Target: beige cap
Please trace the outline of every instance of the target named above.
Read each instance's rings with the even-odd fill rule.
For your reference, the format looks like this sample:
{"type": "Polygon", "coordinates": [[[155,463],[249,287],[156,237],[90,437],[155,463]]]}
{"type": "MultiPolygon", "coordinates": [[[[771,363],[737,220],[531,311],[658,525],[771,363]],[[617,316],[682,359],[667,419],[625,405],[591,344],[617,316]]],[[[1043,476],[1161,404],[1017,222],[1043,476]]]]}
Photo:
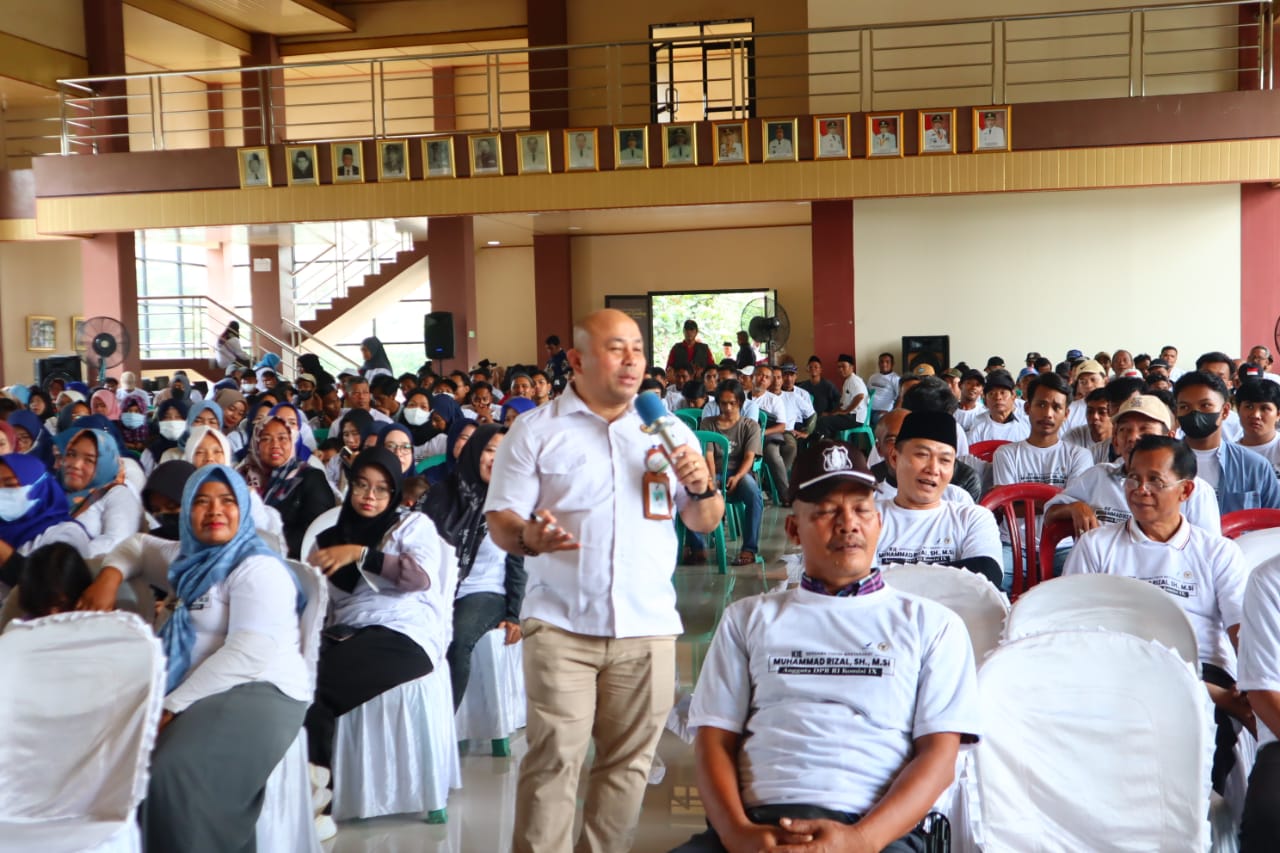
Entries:
{"type": "Polygon", "coordinates": [[[1094,359],[1089,359],[1080,363],[1075,372],[1076,376],[1086,373],[1095,373],[1105,375],[1106,371],[1098,361],[1094,359]]]}
{"type": "Polygon", "coordinates": [[[912,374],[916,376],[931,376],[935,375],[934,367],[926,363],[922,363],[917,365],[912,371],[912,374]]]}
{"type": "Polygon", "coordinates": [[[307,381],[313,384],[313,385],[317,384],[316,377],[312,374],[308,373],[304,373],[298,376],[298,381],[307,381]]]}
{"type": "Polygon", "coordinates": [[[1122,404],[1112,422],[1117,422],[1127,414],[1132,412],[1165,425],[1171,433],[1174,428],[1173,413],[1165,403],[1157,397],[1150,395],[1137,395],[1122,404]]]}

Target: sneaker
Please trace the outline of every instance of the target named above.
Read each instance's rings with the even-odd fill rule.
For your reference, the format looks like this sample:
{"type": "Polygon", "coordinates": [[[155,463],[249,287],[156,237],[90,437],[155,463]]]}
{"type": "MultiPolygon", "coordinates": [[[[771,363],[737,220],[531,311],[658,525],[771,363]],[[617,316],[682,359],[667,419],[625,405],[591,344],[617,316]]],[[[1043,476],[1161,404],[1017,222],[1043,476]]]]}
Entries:
{"type": "Polygon", "coordinates": [[[329,788],[319,788],[313,790],[311,799],[312,801],[313,814],[320,816],[324,810],[328,807],[332,800],[333,795],[329,788]]]}
{"type": "Polygon", "coordinates": [[[330,815],[320,815],[315,818],[315,824],[317,836],[319,841],[326,841],[335,837],[338,831],[336,824],[330,815]]]}
{"type": "Polygon", "coordinates": [[[309,764],[308,767],[311,786],[313,790],[320,788],[328,788],[331,778],[330,769],[313,764],[309,764]]]}

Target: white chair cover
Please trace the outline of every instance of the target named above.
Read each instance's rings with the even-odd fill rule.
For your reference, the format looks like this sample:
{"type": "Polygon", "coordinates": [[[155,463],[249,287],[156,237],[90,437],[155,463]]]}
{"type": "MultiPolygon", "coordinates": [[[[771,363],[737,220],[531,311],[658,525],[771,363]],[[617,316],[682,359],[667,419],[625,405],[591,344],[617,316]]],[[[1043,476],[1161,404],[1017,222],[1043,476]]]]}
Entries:
{"type": "Polygon", "coordinates": [[[309,526],[303,538],[300,554],[301,560],[305,562],[315,544],[315,540],[319,533],[335,525],[342,507],[336,506],[319,515],[309,526]]]}
{"type": "Polygon", "coordinates": [[[1280,552],[1280,528],[1269,528],[1242,534],[1234,540],[1244,554],[1246,568],[1250,572],[1265,560],[1271,558],[1280,552]]]}
{"type": "Polygon", "coordinates": [[[1008,599],[985,578],[972,572],[947,565],[911,564],[885,567],[882,572],[885,583],[897,590],[932,600],[947,607],[959,615],[967,628],[974,649],[975,661],[979,666],[986,656],[997,646],[1009,609],[1008,599]]]}
{"type": "Polygon", "coordinates": [[[1004,639],[1013,640],[1043,632],[1074,629],[1115,631],[1158,642],[1174,650],[1186,661],[1198,669],[1198,648],[1194,631],[1185,613],[1172,597],[1147,582],[1120,576],[1099,574],[1068,575],[1041,583],[1022,595],[1014,605],[1006,622],[1004,639]]]}
{"type": "Polygon", "coordinates": [[[461,787],[461,769],[454,718],[448,662],[442,658],[432,673],[387,691],[338,718],[333,765],[334,796],[331,813],[336,821],[404,813],[421,814],[446,808],[449,789],[461,787]]]}
{"type": "Polygon", "coordinates": [[[495,629],[486,633],[477,644],[471,656],[471,677],[455,718],[458,740],[490,740],[506,738],[525,726],[527,710],[522,663],[522,642],[506,646],[504,629],[495,629]]]}
{"type": "Polygon", "coordinates": [[[1046,853],[1056,851],[1203,851],[1209,845],[1210,767],[1213,746],[1211,705],[1204,687],[1191,669],[1172,650],[1127,634],[1104,631],[1056,631],[1007,642],[990,655],[978,675],[984,730],[974,761],[986,853],[1046,853]]]}
{"type": "Polygon", "coordinates": [[[148,626],[129,613],[72,612],[29,621],[12,621],[0,641],[0,732],[0,850],[51,853],[92,850],[140,851],[135,812],[147,792],[149,759],[153,748],[164,694],[165,659],[160,644],[148,626]]]}

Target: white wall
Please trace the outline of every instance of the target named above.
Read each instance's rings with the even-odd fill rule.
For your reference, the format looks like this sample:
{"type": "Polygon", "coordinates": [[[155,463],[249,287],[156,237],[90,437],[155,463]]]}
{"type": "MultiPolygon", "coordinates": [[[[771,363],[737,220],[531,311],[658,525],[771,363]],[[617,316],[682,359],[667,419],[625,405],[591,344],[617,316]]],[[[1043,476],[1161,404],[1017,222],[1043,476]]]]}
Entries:
{"type": "Polygon", "coordinates": [[[1168,342],[1180,347],[1180,365],[1190,366],[1198,354],[1211,350],[1240,352],[1240,220],[1238,184],[1190,187],[868,200],[855,202],[856,335],[859,373],[873,370],[878,351],[901,352],[901,335],[950,334],[952,359],[981,368],[989,355],[1000,354],[1011,367],[1019,366],[1026,351],[1037,350],[1058,362],[1071,347],[1093,352],[1121,348],[1152,353],[1168,342]]]}

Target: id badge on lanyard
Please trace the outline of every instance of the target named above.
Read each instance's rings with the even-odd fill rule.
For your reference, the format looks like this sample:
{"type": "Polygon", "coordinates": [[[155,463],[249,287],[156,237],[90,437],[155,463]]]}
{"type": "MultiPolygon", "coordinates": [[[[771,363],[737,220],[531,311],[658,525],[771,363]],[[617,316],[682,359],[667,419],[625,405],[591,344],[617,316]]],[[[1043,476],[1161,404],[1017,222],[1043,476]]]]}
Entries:
{"type": "Polygon", "coordinates": [[[646,471],[642,478],[642,492],[644,504],[644,515],[647,520],[669,520],[673,518],[673,504],[669,480],[666,472],[670,463],[662,448],[655,446],[647,452],[645,462],[646,471]]]}

